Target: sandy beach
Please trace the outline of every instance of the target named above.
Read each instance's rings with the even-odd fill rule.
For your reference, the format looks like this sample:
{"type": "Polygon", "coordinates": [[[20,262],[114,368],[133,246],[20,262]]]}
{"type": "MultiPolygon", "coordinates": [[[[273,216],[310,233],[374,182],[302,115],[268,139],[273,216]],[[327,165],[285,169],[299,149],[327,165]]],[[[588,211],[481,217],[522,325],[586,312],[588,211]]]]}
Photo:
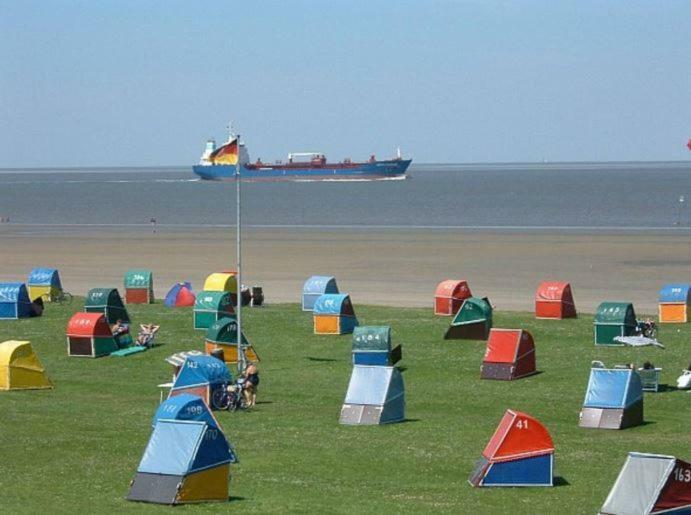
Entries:
{"type": "MultiPolygon", "coordinates": [[[[481,232],[457,230],[357,229],[247,228],[243,230],[243,271],[245,284],[263,286],[267,302],[299,302],[302,283],[312,274],[336,275],[340,290],[351,294],[355,305],[431,306],[435,285],[444,278],[467,278],[475,296],[488,296],[499,310],[532,310],[534,290],[541,280],[563,280],[571,282],[579,312],[593,312],[601,300],[631,300],[639,313],[657,313],[657,292],[663,283],[691,281],[691,239],[684,233],[602,233],[592,234],[537,231],[481,232]]],[[[184,229],[160,226],[154,235],[149,227],[105,227],[95,228],[43,227],[6,224],[0,227],[0,281],[23,281],[34,266],[58,267],[66,290],[81,296],[92,287],[122,287],[123,273],[130,268],[148,268],[154,272],[156,297],[161,298],[175,281],[190,280],[198,291],[209,272],[235,268],[235,234],[233,229],[184,229]]]]}

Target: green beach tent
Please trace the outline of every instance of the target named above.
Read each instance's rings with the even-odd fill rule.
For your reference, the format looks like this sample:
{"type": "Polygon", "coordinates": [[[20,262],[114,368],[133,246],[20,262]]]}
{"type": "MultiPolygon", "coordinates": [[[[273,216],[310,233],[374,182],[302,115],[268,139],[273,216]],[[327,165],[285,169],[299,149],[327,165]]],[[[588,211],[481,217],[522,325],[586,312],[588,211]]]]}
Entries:
{"type": "MultiPolygon", "coordinates": [[[[237,322],[234,316],[232,318],[224,317],[216,321],[207,329],[205,340],[205,349],[207,354],[212,354],[212,350],[223,349],[223,356],[226,363],[238,363],[237,334],[237,322]]],[[[244,352],[246,360],[250,362],[259,362],[260,360],[255,350],[243,332],[242,337],[242,348],[244,352]]]]}
{"type": "Polygon", "coordinates": [[[390,326],[359,326],[354,329],[352,344],[352,357],[354,365],[392,366],[398,362],[402,356],[401,346],[399,345],[392,349],[391,332],[390,326]]]}
{"type": "Polygon", "coordinates": [[[207,329],[216,321],[224,317],[235,318],[232,298],[230,292],[214,291],[202,291],[197,296],[194,307],[194,329],[207,329]]]}
{"type": "Polygon", "coordinates": [[[616,337],[621,336],[630,336],[634,334],[637,322],[633,306],[631,303],[621,302],[603,302],[598,306],[594,322],[594,341],[596,345],[622,345],[612,340],[616,337]]]}
{"type": "Polygon", "coordinates": [[[88,313],[104,313],[109,324],[113,324],[120,320],[127,323],[131,322],[130,318],[117,289],[111,288],[93,288],[86,295],[84,311],[88,313]]]}
{"type": "Polygon", "coordinates": [[[459,339],[486,340],[492,327],[492,306],[486,298],[470,297],[464,301],[461,307],[455,316],[445,335],[445,339],[459,339]]]}
{"type": "Polygon", "coordinates": [[[153,275],[150,270],[137,269],[127,271],[124,278],[125,296],[125,300],[127,304],[148,304],[154,302],[153,285],[153,275]]]}

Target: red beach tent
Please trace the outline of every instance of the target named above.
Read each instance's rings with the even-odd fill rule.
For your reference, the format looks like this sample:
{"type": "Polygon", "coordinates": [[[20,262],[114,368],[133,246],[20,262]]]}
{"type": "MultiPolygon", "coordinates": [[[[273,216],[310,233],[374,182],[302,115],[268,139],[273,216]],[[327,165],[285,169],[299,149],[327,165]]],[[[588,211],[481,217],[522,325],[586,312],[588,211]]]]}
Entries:
{"type": "Polygon", "coordinates": [[[543,281],[538,287],[535,296],[535,313],[537,318],[559,319],[576,317],[577,315],[570,284],[566,282],[548,281],[543,281]]]}
{"type": "Polygon", "coordinates": [[[513,380],[536,373],[535,348],[532,335],[527,331],[519,329],[491,329],[487,343],[485,355],[481,368],[481,379],[513,380]]]}
{"type": "Polygon", "coordinates": [[[449,279],[439,283],[435,291],[434,308],[435,315],[451,316],[456,314],[465,300],[472,296],[470,288],[465,280],[453,280],[449,279]]]}

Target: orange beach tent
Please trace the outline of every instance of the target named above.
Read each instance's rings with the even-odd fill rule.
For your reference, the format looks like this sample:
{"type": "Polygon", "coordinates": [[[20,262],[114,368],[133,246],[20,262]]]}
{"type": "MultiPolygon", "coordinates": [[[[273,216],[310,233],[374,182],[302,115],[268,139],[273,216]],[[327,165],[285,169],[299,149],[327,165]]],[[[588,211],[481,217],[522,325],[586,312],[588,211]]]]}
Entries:
{"type": "Polygon", "coordinates": [[[492,328],[490,332],[486,347],[486,353],[481,368],[481,379],[513,380],[536,373],[535,347],[532,335],[527,331],[519,329],[500,329],[492,328]]]}
{"type": "Polygon", "coordinates": [[[435,292],[434,307],[434,315],[450,316],[455,315],[463,304],[464,300],[472,296],[470,288],[465,280],[445,280],[438,284],[435,292]]]}
{"type": "Polygon", "coordinates": [[[573,318],[577,316],[576,310],[573,298],[570,284],[566,282],[548,281],[543,281],[538,287],[535,296],[535,310],[536,318],[553,319],[573,318]]]}

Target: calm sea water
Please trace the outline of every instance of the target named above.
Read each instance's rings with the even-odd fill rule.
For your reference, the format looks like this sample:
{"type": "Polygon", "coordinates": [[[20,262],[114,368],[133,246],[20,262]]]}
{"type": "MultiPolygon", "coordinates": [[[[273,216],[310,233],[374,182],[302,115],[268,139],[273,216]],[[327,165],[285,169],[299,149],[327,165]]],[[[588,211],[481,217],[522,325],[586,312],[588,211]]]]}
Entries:
{"type": "MultiPolygon", "coordinates": [[[[413,165],[409,180],[375,182],[243,183],[243,221],[249,226],[352,226],[433,227],[668,228],[691,226],[691,162],[670,163],[515,164],[487,165],[413,165]]],[[[235,185],[197,180],[188,167],[152,169],[0,170],[0,217],[17,224],[148,224],[153,217],[160,224],[200,226],[233,224],[235,220],[235,185]]]]}

